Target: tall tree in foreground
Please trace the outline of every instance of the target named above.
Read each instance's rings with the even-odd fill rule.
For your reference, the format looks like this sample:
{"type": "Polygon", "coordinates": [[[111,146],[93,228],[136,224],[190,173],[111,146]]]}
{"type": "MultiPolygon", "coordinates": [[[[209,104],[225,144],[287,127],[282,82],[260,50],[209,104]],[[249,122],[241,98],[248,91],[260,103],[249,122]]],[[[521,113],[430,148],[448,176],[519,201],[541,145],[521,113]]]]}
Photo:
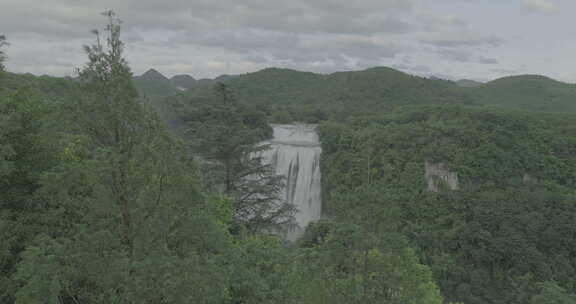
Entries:
{"type": "Polygon", "coordinates": [[[0,35],[0,72],[4,71],[5,67],[4,66],[5,54],[3,50],[1,49],[4,47],[9,43],[6,42],[6,38],[4,35],[0,35]]]}
{"type": "Polygon", "coordinates": [[[222,83],[217,83],[214,91],[215,97],[213,102],[202,104],[193,115],[191,131],[194,137],[195,148],[204,156],[207,165],[210,169],[219,188],[214,190],[222,192],[233,200],[235,222],[251,231],[274,230],[280,229],[290,221],[294,212],[293,208],[280,199],[280,192],[283,185],[283,177],[276,175],[271,165],[263,164],[259,154],[270,147],[259,143],[263,140],[262,131],[251,120],[249,110],[243,107],[235,99],[232,92],[228,86],[222,83]]]}
{"type": "Polygon", "coordinates": [[[22,285],[17,294],[17,303],[221,303],[227,299],[226,280],[218,262],[228,243],[226,235],[213,216],[198,188],[194,167],[176,143],[168,136],[155,116],[143,106],[131,81],[132,75],[126,62],[122,56],[123,44],[120,39],[120,23],[113,12],[107,12],[106,40],[102,41],[96,30],[96,45],[85,47],[90,62],[80,71],[80,82],[83,87],[83,94],[75,103],[67,105],[71,131],[62,142],[61,165],[43,175],[43,187],[39,196],[49,205],[57,207],[51,216],[59,219],[48,233],[38,236],[33,246],[28,247],[18,268],[17,278],[22,285]]]}
{"type": "MultiPolygon", "coordinates": [[[[5,57],[5,52],[0,49],[0,70],[4,70],[3,61],[4,63],[5,57]]],[[[7,45],[6,38],[4,35],[0,35],[0,48],[6,47],[5,46],[7,45]]]]}

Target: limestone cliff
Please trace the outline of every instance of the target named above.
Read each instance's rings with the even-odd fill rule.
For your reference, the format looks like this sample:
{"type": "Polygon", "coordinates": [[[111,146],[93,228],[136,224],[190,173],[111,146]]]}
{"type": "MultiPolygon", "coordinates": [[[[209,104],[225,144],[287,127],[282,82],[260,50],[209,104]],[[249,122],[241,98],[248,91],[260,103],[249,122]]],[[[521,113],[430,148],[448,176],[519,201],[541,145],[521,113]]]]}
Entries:
{"type": "Polygon", "coordinates": [[[427,182],[428,188],[427,186],[428,191],[438,192],[444,187],[451,190],[457,190],[459,187],[458,173],[449,170],[443,162],[436,163],[425,161],[425,177],[427,182]]]}

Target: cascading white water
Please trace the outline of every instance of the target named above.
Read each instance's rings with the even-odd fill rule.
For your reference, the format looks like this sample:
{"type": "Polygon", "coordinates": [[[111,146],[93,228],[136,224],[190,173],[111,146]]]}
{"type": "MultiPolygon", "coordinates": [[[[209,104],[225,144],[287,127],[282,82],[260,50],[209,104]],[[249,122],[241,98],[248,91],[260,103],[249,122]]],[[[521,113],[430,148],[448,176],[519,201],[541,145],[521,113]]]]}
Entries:
{"type": "Polygon", "coordinates": [[[269,141],[270,149],[263,151],[261,156],[263,163],[273,164],[276,174],[285,176],[285,187],[282,195],[287,204],[293,204],[296,208],[295,221],[296,227],[291,229],[286,235],[286,239],[294,240],[302,234],[306,226],[311,222],[319,220],[321,215],[321,183],[320,160],[321,148],[315,125],[305,124],[272,124],[273,132],[273,138],[269,141]]]}

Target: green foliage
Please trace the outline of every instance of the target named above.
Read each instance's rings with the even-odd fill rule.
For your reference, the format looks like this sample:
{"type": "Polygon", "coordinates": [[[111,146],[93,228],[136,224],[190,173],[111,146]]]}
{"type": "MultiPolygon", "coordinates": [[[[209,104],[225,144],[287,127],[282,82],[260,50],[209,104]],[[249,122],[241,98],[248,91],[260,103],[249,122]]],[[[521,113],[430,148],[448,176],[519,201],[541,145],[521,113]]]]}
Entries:
{"type": "Polygon", "coordinates": [[[262,130],[265,125],[262,119],[257,113],[251,112],[237,103],[228,87],[223,84],[219,84],[214,91],[218,96],[215,102],[205,104],[197,109],[190,119],[194,150],[200,153],[205,158],[207,167],[215,181],[212,185],[212,191],[221,191],[232,198],[234,209],[234,217],[238,225],[251,231],[273,230],[283,226],[289,222],[293,211],[291,206],[283,203],[279,197],[282,185],[282,177],[276,176],[272,167],[262,163],[258,154],[269,147],[258,143],[264,138],[262,130]]]}
{"type": "Polygon", "coordinates": [[[260,234],[254,234],[238,240],[227,262],[230,264],[230,283],[231,303],[241,303],[250,304],[267,303],[289,304],[303,303],[298,300],[300,296],[297,283],[302,279],[295,268],[295,257],[277,237],[260,234]]]}
{"type": "MultiPolygon", "coordinates": [[[[342,72],[324,75],[273,68],[247,74],[228,80],[227,84],[235,93],[239,103],[246,105],[254,105],[264,110],[271,122],[286,122],[286,118],[295,121],[316,122],[328,120],[341,121],[358,116],[389,112],[408,106],[421,105],[471,105],[540,112],[559,113],[574,113],[576,109],[573,101],[576,96],[576,89],[574,85],[563,83],[541,76],[518,76],[499,79],[485,84],[462,87],[457,83],[441,80],[413,76],[388,68],[380,67],[357,72],[342,72]]],[[[214,98],[211,93],[212,86],[193,87],[193,88],[179,95],[171,97],[168,102],[172,113],[181,113],[214,98]]]]}
{"type": "Polygon", "coordinates": [[[16,74],[8,72],[3,72],[0,84],[0,96],[7,97],[20,91],[24,91],[29,95],[37,99],[53,104],[60,104],[65,100],[77,98],[79,95],[78,86],[76,82],[69,78],[60,78],[48,76],[39,76],[39,77],[29,74],[16,74]]]}
{"type": "Polygon", "coordinates": [[[4,35],[0,35],[0,72],[3,72],[5,67],[4,66],[3,64],[5,59],[5,54],[3,50],[1,49],[4,47],[9,43],[6,42],[6,38],[4,35]]]}
{"type": "Polygon", "coordinates": [[[319,223],[310,227],[301,241],[302,246],[309,249],[305,253],[312,263],[306,264],[310,272],[308,275],[315,278],[311,293],[315,303],[443,303],[437,286],[432,280],[432,274],[429,268],[421,264],[401,232],[399,218],[400,207],[397,195],[383,180],[376,167],[380,165],[377,133],[367,130],[362,131],[345,128],[340,129],[343,133],[352,132],[345,135],[336,133],[337,126],[324,125],[321,130],[325,140],[323,159],[324,178],[329,186],[325,188],[324,202],[328,202],[331,215],[334,219],[334,223],[319,223]],[[328,137],[340,135],[346,138],[346,143],[340,141],[337,146],[331,146],[336,139],[328,137]]]}
{"type": "Polygon", "coordinates": [[[45,219],[44,215],[49,208],[36,198],[34,194],[40,186],[40,177],[43,171],[53,167],[57,160],[57,149],[51,141],[56,138],[56,134],[48,126],[47,122],[54,109],[36,98],[26,90],[21,90],[16,93],[10,94],[6,97],[0,97],[0,191],[2,195],[0,199],[0,257],[0,302],[11,304],[17,285],[12,276],[16,270],[15,266],[20,260],[19,255],[30,240],[38,233],[43,231],[45,219]]]}
{"type": "Polygon", "coordinates": [[[565,289],[562,288],[553,282],[546,282],[537,284],[539,289],[540,289],[540,293],[532,297],[530,304],[545,304],[549,303],[560,304],[572,304],[576,303],[576,295],[572,294],[568,294],[565,289]]]}
{"type": "MultiPolygon", "coordinates": [[[[264,109],[268,115],[272,115],[272,122],[280,122],[288,117],[297,121],[316,122],[328,119],[341,120],[361,113],[387,111],[392,108],[410,104],[438,104],[470,103],[471,99],[461,92],[455,85],[445,81],[433,80],[412,76],[387,68],[375,68],[360,72],[347,72],[322,75],[283,69],[267,69],[228,80],[227,84],[235,94],[239,103],[264,109]]],[[[212,87],[195,87],[179,96],[169,99],[175,113],[180,113],[184,109],[189,109],[214,98],[211,93],[212,87]]]]}
{"type": "Polygon", "coordinates": [[[337,215],[344,212],[348,218],[361,215],[367,204],[340,206],[340,196],[334,196],[339,188],[354,189],[371,180],[378,183],[380,190],[392,206],[398,206],[401,230],[416,248],[416,252],[423,263],[429,266],[446,300],[468,303],[526,303],[535,293],[531,286],[540,281],[553,280],[570,292],[575,289],[576,265],[570,257],[574,255],[573,226],[568,219],[575,216],[573,188],[576,180],[576,139],[573,132],[575,126],[572,117],[540,115],[513,112],[506,113],[478,108],[444,106],[408,108],[384,114],[359,117],[344,123],[327,122],[322,125],[324,201],[330,214],[337,215]],[[425,160],[448,164],[450,170],[458,172],[460,191],[425,192],[424,164],[425,160]]]}
{"type": "Polygon", "coordinates": [[[562,113],[568,112],[573,113],[576,111],[576,104],[573,102],[576,95],[576,86],[570,84],[557,81],[543,76],[533,75],[523,75],[501,78],[467,90],[468,94],[473,95],[478,102],[483,104],[531,111],[562,113]]]}
{"type": "Polygon", "coordinates": [[[301,287],[306,296],[302,303],[443,303],[438,290],[432,279],[429,268],[420,264],[417,258],[397,229],[393,206],[386,203],[384,195],[377,190],[379,186],[366,186],[337,195],[336,204],[343,210],[353,207],[345,213],[338,212],[334,224],[323,223],[312,227],[308,231],[302,242],[304,249],[301,257],[308,280],[305,287],[301,287]]]}
{"type": "Polygon", "coordinates": [[[135,86],[143,96],[146,96],[150,98],[160,97],[164,97],[174,95],[181,92],[169,82],[171,81],[165,77],[154,69],[147,71],[147,72],[141,76],[133,77],[133,82],[135,86]]]}
{"type": "Polygon", "coordinates": [[[27,247],[19,264],[16,278],[22,285],[17,294],[16,303],[75,302],[92,303],[188,303],[192,302],[221,303],[228,298],[226,272],[221,265],[221,256],[231,244],[223,226],[216,221],[215,210],[209,206],[197,187],[199,183],[194,166],[184,156],[184,150],[167,135],[153,114],[142,105],[132,84],[130,70],[122,56],[119,24],[113,13],[109,12],[106,45],[97,44],[86,48],[90,61],[80,73],[80,81],[84,95],[64,107],[70,111],[70,131],[61,143],[63,160],[53,169],[42,174],[42,187],[38,194],[48,205],[55,207],[49,216],[60,219],[47,233],[41,235],[27,247]]]}

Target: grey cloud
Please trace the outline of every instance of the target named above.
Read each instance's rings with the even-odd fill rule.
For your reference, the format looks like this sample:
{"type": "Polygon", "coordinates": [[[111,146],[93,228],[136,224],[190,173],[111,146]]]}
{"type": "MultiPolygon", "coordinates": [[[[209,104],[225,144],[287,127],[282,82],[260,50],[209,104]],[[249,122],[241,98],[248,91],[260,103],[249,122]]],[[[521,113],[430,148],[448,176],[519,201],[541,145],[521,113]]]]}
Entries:
{"type": "Polygon", "coordinates": [[[522,0],[522,5],[525,10],[533,12],[542,13],[558,12],[560,9],[558,5],[552,0],[522,0]]]}
{"type": "Polygon", "coordinates": [[[393,67],[391,68],[394,68],[400,70],[406,70],[410,68],[411,67],[405,64],[395,64],[391,66],[393,67]]]}
{"type": "Polygon", "coordinates": [[[411,70],[417,72],[426,73],[431,72],[431,71],[430,67],[422,65],[417,65],[412,67],[411,66],[411,70]]]}
{"type": "Polygon", "coordinates": [[[372,39],[368,37],[346,36],[338,36],[326,39],[323,38],[318,40],[315,49],[320,50],[343,54],[352,57],[358,57],[368,59],[391,58],[405,51],[406,47],[391,42],[381,41],[378,39],[372,39]]]}
{"type": "Polygon", "coordinates": [[[300,35],[269,31],[242,30],[244,31],[230,31],[215,33],[211,33],[199,36],[194,35],[187,37],[191,43],[228,50],[244,55],[244,58],[256,58],[260,61],[266,58],[279,61],[312,63],[327,60],[340,61],[347,57],[368,60],[373,62],[385,58],[390,58],[406,51],[406,47],[391,42],[383,41],[378,36],[370,37],[353,35],[319,34],[300,35]]]}
{"type": "Polygon", "coordinates": [[[321,9],[326,9],[334,11],[362,11],[367,9],[363,7],[371,8],[376,7],[380,7],[388,10],[390,9],[403,11],[410,10],[414,8],[414,1],[410,0],[364,0],[356,1],[352,2],[348,0],[317,0],[313,1],[309,1],[310,8],[321,9]]]}
{"type": "Polygon", "coordinates": [[[383,30],[382,31],[387,33],[398,34],[403,34],[408,33],[414,30],[414,27],[405,21],[396,18],[392,16],[384,19],[380,20],[380,26],[381,26],[383,30]]]}
{"type": "Polygon", "coordinates": [[[422,25],[422,30],[426,32],[436,32],[444,30],[458,29],[462,29],[467,27],[468,25],[465,21],[458,17],[453,15],[443,15],[428,13],[422,13],[417,16],[417,19],[421,21],[422,25]]]}
{"type": "Polygon", "coordinates": [[[337,39],[330,39],[320,41],[311,44],[303,43],[287,48],[277,48],[273,47],[265,50],[266,53],[275,60],[308,63],[322,62],[327,60],[338,61],[344,61],[350,58],[367,61],[378,61],[382,58],[390,58],[401,52],[401,48],[394,45],[383,45],[372,43],[365,41],[349,41],[337,39]]]}
{"type": "MultiPolygon", "coordinates": [[[[483,35],[473,29],[458,15],[445,14],[445,10],[427,11],[421,0],[300,0],[282,1],[260,0],[101,0],[97,1],[83,0],[0,0],[0,11],[4,13],[0,21],[0,28],[15,46],[25,42],[24,46],[35,50],[35,54],[20,51],[22,47],[8,50],[14,55],[13,63],[24,64],[29,56],[35,56],[39,66],[52,64],[57,61],[51,58],[57,52],[40,47],[45,41],[66,43],[72,47],[61,58],[66,61],[77,45],[77,57],[84,58],[80,45],[92,42],[93,38],[88,32],[92,28],[101,26],[105,21],[98,13],[113,8],[124,22],[123,38],[127,45],[127,57],[138,71],[152,67],[181,72],[190,66],[200,73],[221,72],[236,73],[245,69],[250,71],[267,66],[281,66],[321,72],[331,72],[338,69],[346,70],[400,62],[406,65],[405,70],[417,73],[430,73],[430,68],[420,63],[429,64],[438,57],[453,62],[496,64],[495,59],[475,56],[476,49],[488,46],[499,46],[505,41],[497,36],[483,35]],[[35,46],[28,40],[41,39],[35,46]]],[[[196,78],[207,76],[195,73],[196,78]]]]}
{"type": "Polygon", "coordinates": [[[497,64],[500,62],[497,59],[493,58],[479,57],[476,62],[482,64],[497,64]]]}
{"type": "Polygon", "coordinates": [[[438,53],[442,59],[455,62],[466,63],[474,62],[475,63],[489,65],[494,64],[498,64],[498,60],[494,58],[489,58],[481,56],[478,57],[474,56],[473,52],[469,50],[465,49],[442,49],[438,51],[438,53]]]}
{"type": "Polygon", "coordinates": [[[439,54],[441,58],[445,60],[466,63],[471,61],[473,56],[472,55],[468,50],[443,49],[443,50],[438,51],[439,54]]]}
{"type": "Polygon", "coordinates": [[[0,28],[13,32],[26,30],[44,34],[57,34],[70,37],[83,34],[95,24],[100,24],[98,13],[113,7],[125,21],[128,27],[178,29],[185,29],[198,32],[203,31],[244,28],[273,30],[298,33],[306,32],[349,33],[369,32],[374,33],[405,33],[411,29],[409,23],[397,17],[397,13],[409,11],[414,0],[359,0],[354,2],[339,0],[317,0],[313,1],[299,0],[288,1],[246,0],[232,2],[224,0],[168,1],[146,0],[130,0],[122,1],[104,0],[96,2],[92,1],[73,1],[61,0],[55,3],[41,2],[33,0],[5,0],[0,5],[0,11],[11,12],[0,20],[0,28]]]}
{"type": "Polygon", "coordinates": [[[479,36],[466,33],[459,33],[457,34],[445,35],[441,35],[434,37],[427,37],[420,40],[421,43],[438,47],[451,48],[465,47],[484,46],[499,46],[505,42],[502,38],[493,35],[489,36],[479,36]]]}
{"type": "Polygon", "coordinates": [[[299,36],[292,34],[277,32],[250,30],[239,30],[235,31],[224,31],[211,33],[207,33],[198,35],[194,34],[187,37],[188,42],[205,46],[216,47],[243,52],[249,52],[261,50],[270,47],[277,47],[283,49],[297,46],[300,42],[299,36]]]}
{"type": "Polygon", "coordinates": [[[393,67],[393,68],[408,72],[414,72],[418,74],[427,74],[431,72],[432,71],[430,67],[423,65],[417,65],[411,66],[413,65],[400,64],[396,64],[391,66],[393,67]]]}
{"type": "MultiPolygon", "coordinates": [[[[214,48],[256,64],[299,62],[303,64],[330,66],[341,64],[347,66],[378,63],[384,58],[392,58],[410,49],[407,45],[395,43],[389,36],[408,35],[421,28],[418,22],[454,23],[454,18],[440,18],[435,22],[429,13],[428,20],[414,20],[415,0],[304,0],[282,1],[258,0],[240,0],[232,2],[225,0],[174,0],[168,1],[146,0],[102,0],[98,1],[76,0],[61,0],[38,4],[36,0],[4,0],[0,5],[0,11],[16,12],[10,15],[39,22],[25,22],[21,20],[0,18],[0,27],[20,36],[25,32],[62,39],[93,39],[87,31],[104,22],[98,13],[113,7],[124,22],[124,38],[133,51],[151,48],[160,50],[160,46],[175,48],[187,47],[214,48]],[[35,5],[38,9],[30,10],[35,5]]],[[[149,63],[169,63],[174,57],[162,59],[150,59],[149,63]]]]}
{"type": "Polygon", "coordinates": [[[511,69],[501,68],[497,68],[495,69],[491,69],[492,72],[495,72],[501,74],[514,74],[519,72],[519,70],[517,69],[511,69]]]}

